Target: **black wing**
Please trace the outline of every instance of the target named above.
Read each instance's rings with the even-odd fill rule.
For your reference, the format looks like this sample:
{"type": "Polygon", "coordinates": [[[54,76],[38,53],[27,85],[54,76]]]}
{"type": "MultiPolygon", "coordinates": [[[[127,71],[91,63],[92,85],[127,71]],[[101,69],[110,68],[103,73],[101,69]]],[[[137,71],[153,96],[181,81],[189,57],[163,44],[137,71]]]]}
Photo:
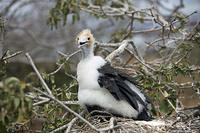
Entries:
{"type": "Polygon", "coordinates": [[[129,87],[124,81],[126,80],[130,82],[135,85],[137,85],[135,79],[130,76],[111,67],[109,63],[105,64],[105,65],[98,69],[99,73],[101,73],[101,76],[99,76],[98,81],[99,85],[102,87],[106,88],[113,96],[115,98],[118,100],[126,100],[134,109],[138,110],[138,105],[137,101],[139,101],[146,109],[146,103],[144,102],[151,103],[151,101],[144,93],[144,97],[145,95],[147,101],[143,101],[140,96],[129,87]]]}

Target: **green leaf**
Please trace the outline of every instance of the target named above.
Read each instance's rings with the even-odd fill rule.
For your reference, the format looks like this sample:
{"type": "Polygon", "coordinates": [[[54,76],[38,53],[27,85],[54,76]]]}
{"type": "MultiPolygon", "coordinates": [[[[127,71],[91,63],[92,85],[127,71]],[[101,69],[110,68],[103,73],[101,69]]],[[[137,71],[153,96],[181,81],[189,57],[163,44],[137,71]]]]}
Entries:
{"type": "Polygon", "coordinates": [[[66,63],[65,67],[65,71],[66,73],[70,73],[71,71],[70,63],[66,63]]]}
{"type": "Polygon", "coordinates": [[[8,133],[4,124],[0,121],[0,129],[1,133],[8,133]]]}
{"type": "Polygon", "coordinates": [[[156,84],[155,83],[154,88],[164,88],[166,86],[163,84],[156,84]]]}
{"type": "Polygon", "coordinates": [[[74,24],[76,19],[76,16],[74,15],[72,15],[72,24],[74,24]]]}
{"type": "Polygon", "coordinates": [[[16,110],[19,106],[20,102],[20,100],[18,98],[14,98],[14,106],[16,110]]]}
{"type": "Polygon", "coordinates": [[[171,108],[170,108],[168,103],[166,99],[163,99],[160,103],[159,108],[162,113],[169,114],[172,112],[171,108]]]}

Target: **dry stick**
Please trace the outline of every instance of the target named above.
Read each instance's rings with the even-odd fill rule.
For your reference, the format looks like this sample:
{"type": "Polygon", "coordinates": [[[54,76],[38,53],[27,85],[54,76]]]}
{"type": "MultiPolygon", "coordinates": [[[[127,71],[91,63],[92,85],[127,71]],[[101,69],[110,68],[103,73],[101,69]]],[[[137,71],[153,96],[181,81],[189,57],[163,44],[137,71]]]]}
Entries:
{"type": "MultiPolygon", "coordinates": [[[[156,28],[144,30],[133,31],[130,33],[134,34],[138,34],[147,33],[151,32],[160,31],[162,30],[162,26],[161,28],[156,28]]],[[[167,30],[168,30],[168,29],[167,28],[167,30]]]]}
{"type": "Polygon", "coordinates": [[[2,60],[6,60],[13,57],[18,55],[22,53],[24,51],[19,51],[15,53],[5,57],[4,56],[2,60]]]}
{"type": "MultiPolygon", "coordinates": [[[[77,101],[61,101],[66,105],[79,105],[79,102],[77,101]]],[[[43,100],[33,104],[33,106],[35,106],[47,103],[51,100],[49,99],[45,99],[47,100],[43,100]]]]}
{"type": "Polygon", "coordinates": [[[167,66],[170,62],[170,61],[178,49],[182,44],[184,40],[182,40],[176,47],[169,56],[166,60],[165,65],[167,66]]]}
{"type": "Polygon", "coordinates": [[[36,103],[33,103],[33,106],[35,106],[47,103],[51,100],[50,99],[46,99],[41,101],[40,101],[36,103]]]}
{"type": "MultiPolygon", "coordinates": [[[[44,104],[49,102],[50,100],[50,99],[45,97],[39,96],[33,93],[29,93],[31,94],[26,94],[26,96],[34,100],[41,100],[41,101],[34,103],[33,102],[33,106],[44,104]]],[[[77,101],[61,101],[66,105],[79,105],[79,102],[77,101]]]]}
{"type": "MultiPolygon", "coordinates": [[[[64,129],[68,127],[68,129],[70,125],[71,127],[74,123],[75,122],[80,118],[76,117],[74,118],[68,123],[58,128],[57,128],[50,132],[51,133],[55,133],[64,129]]],[[[86,111],[82,111],[79,115],[83,115],[85,112],[86,111]]],[[[71,128],[70,127],[70,129],[71,129],[71,128]]]]}
{"type": "Polygon", "coordinates": [[[28,54],[30,53],[27,53],[25,54],[29,62],[36,73],[42,83],[49,94],[53,97],[53,95],[51,91],[41,76],[34,63],[33,62],[33,61],[30,55],[28,54]]]}
{"type": "Polygon", "coordinates": [[[67,58],[67,60],[76,54],[82,51],[80,50],[78,50],[73,53],[69,55],[67,55],[60,51],[56,51],[59,52],[57,53],[67,58]]]}
{"type": "Polygon", "coordinates": [[[66,124],[50,132],[51,133],[55,133],[68,127],[68,124],[66,124]]]}
{"type": "MultiPolygon", "coordinates": [[[[35,99],[40,99],[41,101],[34,103],[33,106],[44,104],[49,102],[51,100],[48,98],[44,97],[40,97],[36,96],[26,95],[28,97],[34,100],[35,99]]],[[[61,101],[66,105],[79,105],[79,102],[77,101],[61,101]]]]}
{"type": "Polygon", "coordinates": [[[54,71],[48,74],[49,75],[54,75],[56,73],[64,66],[65,62],[61,64],[60,64],[58,68],[54,71]]]}
{"type": "Polygon", "coordinates": [[[181,110],[192,110],[199,109],[200,111],[200,104],[199,104],[195,106],[191,106],[187,107],[186,106],[181,110]]]}
{"type": "MultiPolygon", "coordinates": [[[[65,57],[66,57],[66,61],[67,61],[73,56],[81,51],[82,50],[78,50],[73,53],[69,55],[67,55],[61,52],[62,51],[57,51],[58,53],[59,54],[65,57]]],[[[56,73],[64,66],[65,62],[61,64],[60,64],[58,68],[54,71],[48,74],[48,75],[52,75],[56,73]]],[[[70,78],[71,76],[74,80],[74,77],[70,75],[70,78]]],[[[68,74],[68,76],[69,76],[69,75],[68,74]]],[[[75,79],[76,79],[76,78],[75,77],[75,79]]]]}
{"type": "MultiPolygon", "coordinates": [[[[167,101],[174,110],[177,114],[178,113],[176,109],[170,100],[166,97],[167,101]]],[[[165,95],[163,91],[159,88],[160,93],[165,97],[165,95]]],[[[166,86],[167,86],[167,85],[166,84],[166,86]]]]}
{"type": "Polygon", "coordinates": [[[61,101],[66,105],[79,105],[79,101],[61,101]]]}
{"type": "Polygon", "coordinates": [[[141,60],[140,60],[138,56],[137,56],[130,50],[126,48],[125,50],[135,57],[139,62],[147,68],[148,68],[153,71],[154,71],[156,70],[145,63],[141,60]]]}
{"type": "Polygon", "coordinates": [[[111,62],[113,58],[117,56],[122,53],[127,46],[130,42],[130,40],[124,40],[119,47],[107,56],[106,59],[108,62],[111,62]]]}
{"type": "MultiPolygon", "coordinates": [[[[74,124],[74,123],[80,118],[77,117],[73,118],[68,124],[67,123],[68,127],[65,133],[69,133],[70,132],[72,127],[74,124]]],[[[82,114],[86,113],[86,111],[82,111],[79,115],[84,115],[82,114]]]]}
{"type": "Polygon", "coordinates": [[[42,91],[34,87],[31,89],[33,89],[43,95],[44,95],[52,100],[56,102],[60,105],[65,109],[76,116],[77,117],[88,125],[93,129],[99,132],[101,132],[111,130],[119,126],[111,127],[110,127],[98,129],[88,121],[77,113],[75,112],[67,106],[61,101],[50,95],[49,95],[42,91]]]}
{"type": "MultiPolygon", "coordinates": [[[[86,11],[84,12],[90,13],[101,16],[104,15],[113,17],[111,16],[124,16],[124,15],[128,17],[132,17],[132,15],[130,14],[140,12],[144,14],[145,13],[149,16],[151,16],[147,14],[147,13],[141,10],[135,11],[129,11],[125,9],[124,11],[122,8],[114,8],[103,6],[103,7],[92,5],[91,4],[86,8],[81,6],[75,5],[79,8],[81,9],[79,10],[86,11]],[[102,11],[103,9],[103,13],[102,11]]],[[[134,19],[145,20],[151,21],[153,19],[150,17],[136,16],[135,14],[134,19]]]]}
{"type": "Polygon", "coordinates": [[[180,83],[175,82],[171,83],[167,83],[170,85],[173,85],[178,87],[181,88],[191,88],[197,86],[197,84],[200,84],[200,82],[198,81],[194,82],[196,81],[192,82],[180,83]]]}
{"type": "Polygon", "coordinates": [[[121,42],[117,43],[103,43],[96,41],[95,40],[95,44],[98,46],[105,47],[118,47],[122,45],[122,43],[121,42]]]}

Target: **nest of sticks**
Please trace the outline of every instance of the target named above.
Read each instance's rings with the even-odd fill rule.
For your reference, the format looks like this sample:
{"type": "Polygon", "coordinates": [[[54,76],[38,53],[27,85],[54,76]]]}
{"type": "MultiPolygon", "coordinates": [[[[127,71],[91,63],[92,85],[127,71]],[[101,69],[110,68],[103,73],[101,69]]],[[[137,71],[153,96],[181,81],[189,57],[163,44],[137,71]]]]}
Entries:
{"type": "MultiPolygon", "coordinates": [[[[155,119],[151,121],[137,121],[130,119],[116,117],[112,117],[108,120],[106,116],[93,116],[90,114],[86,117],[88,121],[96,127],[100,129],[101,128],[113,128],[110,130],[104,132],[113,133],[147,133],[151,132],[156,133],[167,133],[165,132],[174,133],[180,132],[195,133],[199,133],[200,131],[200,110],[198,111],[197,111],[191,115],[187,115],[187,114],[181,112],[169,117],[169,115],[167,118],[163,118],[155,119]]],[[[98,132],[90,128],[87,124],[80,122],[82,121],[75,122],[70,132],[83,133],[93,133],[98,132]]]]}

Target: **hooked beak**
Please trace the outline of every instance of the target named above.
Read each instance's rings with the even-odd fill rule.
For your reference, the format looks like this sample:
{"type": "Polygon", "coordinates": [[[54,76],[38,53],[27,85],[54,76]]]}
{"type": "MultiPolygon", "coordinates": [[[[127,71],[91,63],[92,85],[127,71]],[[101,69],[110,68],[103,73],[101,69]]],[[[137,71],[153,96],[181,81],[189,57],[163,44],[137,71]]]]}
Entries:
{"type": "Polygon", "coordinates": [[[79,44],[78,48],[80,48],[86,45],[88,41],[84,41],[86,42],[79,42],[79,44]]]}

